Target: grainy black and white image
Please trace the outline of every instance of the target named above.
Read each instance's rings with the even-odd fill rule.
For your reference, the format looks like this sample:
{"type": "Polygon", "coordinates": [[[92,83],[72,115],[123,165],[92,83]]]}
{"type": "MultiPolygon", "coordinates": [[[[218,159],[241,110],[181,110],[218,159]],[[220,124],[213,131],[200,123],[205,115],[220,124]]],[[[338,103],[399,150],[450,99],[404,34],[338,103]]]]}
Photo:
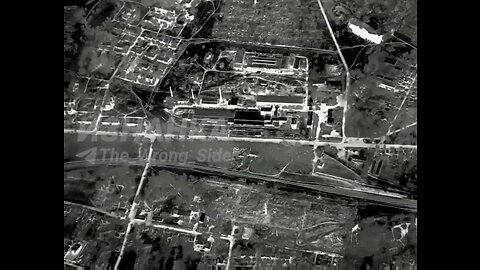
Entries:
{"type": "Polygon", "coordinates": [[[417,270],[417,0],[72,0],[64,4],[64,268],[99,270],[354,270],[417,270]]]}

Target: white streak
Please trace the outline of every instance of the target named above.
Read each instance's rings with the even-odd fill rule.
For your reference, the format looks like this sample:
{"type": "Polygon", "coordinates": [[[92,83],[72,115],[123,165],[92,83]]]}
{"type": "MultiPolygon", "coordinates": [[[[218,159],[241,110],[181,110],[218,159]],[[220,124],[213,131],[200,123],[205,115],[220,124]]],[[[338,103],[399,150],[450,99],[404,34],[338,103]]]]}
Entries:
{"type": "Polygon", "coordinates": [[[355,34],[361,37],[362,38],[367,40],[376,44],[380,44],[381,43],[383,39],[383,35],[377,35],[370,33],[364,28],[362,28],[349,22],[348,25],[348,26],[352,31],[355,34]]]}

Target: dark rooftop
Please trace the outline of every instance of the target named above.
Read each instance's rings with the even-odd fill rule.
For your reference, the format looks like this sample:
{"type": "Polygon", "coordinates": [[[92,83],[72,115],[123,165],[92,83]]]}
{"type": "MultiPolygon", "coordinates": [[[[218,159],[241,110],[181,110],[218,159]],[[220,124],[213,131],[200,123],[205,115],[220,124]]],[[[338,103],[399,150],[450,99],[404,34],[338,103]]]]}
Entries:
{"type": "Polygon", "coordinates": [[[261,95],[257,96],[257,102],[261,102],[280,103],[287,103],[298,104],[302,104],[303,102],[304,97],[302,96],[282,96],[268,95],[260,96],[261,95]]]}
{"type": "Polygon", "coordinates": [[[216,117],[223,118],[221,117],[228,118],[232,117],[236,114],[235,113],[233,110],[221,109],[195,109],[195,116],[206,117],[216,117]]]}
{"type": "Polygon", "coordinates": [[[263,117],[261,115],[259,111],[243,110],[237,110],[235,114],[235,119],[252,120],[259,120],[263,121],[263,117]]]}

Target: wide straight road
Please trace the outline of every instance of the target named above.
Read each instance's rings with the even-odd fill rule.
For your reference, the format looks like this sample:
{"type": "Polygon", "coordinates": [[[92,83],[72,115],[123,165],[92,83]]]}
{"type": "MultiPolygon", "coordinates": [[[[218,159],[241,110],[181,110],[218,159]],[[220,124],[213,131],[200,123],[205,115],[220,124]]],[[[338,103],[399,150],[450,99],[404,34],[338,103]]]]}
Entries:
{"type": "Polygon", "coordinates": [[[294,145],[321,146],[328,145],[338,147],[347,147],[370,148],[397,148],[416,149],[417,145],[387,144],[368,144],[354,138],[346,138],[346,142],[334,142],[318,141],[287,139],[260,138],[240,137],[216,136],[192,135],[184,136],[186,135],[169,134],[147,133],[131,133],[123,132],[101,131],[75,130],[73,129],[64,129],[64,134],[76,134],[100,136],[105,136],[110,138],[105,141],[113,141],[110,137],[115,136],[138,137],[143,137],[152,139],[157,138],[163,140],[170,140],[174,139],[179,140],[181,139],[211,141],[249,142],[256,143],[262,142],[267,143],[285,143],[294,145]]]}
{"type": "Polygon", "coordinates": [[[130,221],[127,226],[123,243],[118,257],[115,265],[114,270],[118,270],[124,254],[128,241],[129,234],[130,234],[135,223],[135,218],[138,207],[137,201],[143,187],[149,169],[153,151],[153,140],[150,144],[148,157],[145,161],[146,163],[141,176],[140,182],[138,185],[137,190],[132,203],[129,213],[129,219],[130,221]]]}
{"type": "Polygon", "coordinates": [[[326,13],[321,2],[321,0],[317,0],[318,3],[328,29],[330,33],[335,45],[339,56],[345,69],[346,77],[346,82],[345,87],[344,98],[346,101],[346,103],[344,107],[343,114],[342,131],[343,141],[345,141],[346,137],[346,132],[345,134],[346,126],[346,113],[348,109],[348,101],[350,85],[350,77],[349,68],[341,50],[340,46],[337,41],[335,35],[327,17],[326,13]]]}

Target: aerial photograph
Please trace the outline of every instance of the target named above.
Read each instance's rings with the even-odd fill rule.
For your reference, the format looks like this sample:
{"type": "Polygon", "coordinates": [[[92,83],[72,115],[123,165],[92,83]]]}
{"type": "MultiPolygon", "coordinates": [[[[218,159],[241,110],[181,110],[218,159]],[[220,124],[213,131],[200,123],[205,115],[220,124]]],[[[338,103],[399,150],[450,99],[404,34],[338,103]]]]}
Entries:
{"type": "Polygon", "coordinates": [[[417,0],[74,0],[64,5],[64,269],[117,270],[417,270],[417,0]]]}

